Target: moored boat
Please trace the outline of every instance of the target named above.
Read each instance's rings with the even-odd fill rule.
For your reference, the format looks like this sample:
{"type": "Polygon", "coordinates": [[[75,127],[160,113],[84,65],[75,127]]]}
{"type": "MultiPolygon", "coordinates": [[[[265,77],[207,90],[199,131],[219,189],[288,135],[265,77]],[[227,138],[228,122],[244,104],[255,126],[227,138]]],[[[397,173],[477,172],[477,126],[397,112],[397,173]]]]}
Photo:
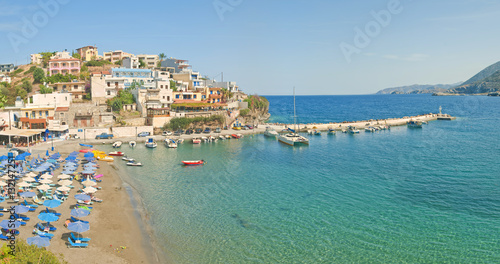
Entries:
{"type": "Polygon", "coordinates": [[[170,139],[166,138],[168,139],[165,139],[165,145],[169,148],[177,148],[177,144],[174,140],[170,139]]]}
{"type": "Polygon", "coordinates": [[[360,130],[353,126],[349,126],[348,128],[348,132],[352,134],[355,134],[360,132],[360,130]]]}
{"type": "Polygon", "coordinates": [[[126,156],[122,157],[122,161],[123,160],[130,162],[135,162],[135,159],[134,158],[130,158],[126,156]]]}
{"type": "Polygon", "coordinates": [[[155,142],[153,137],[149,137],[146,142],[145,145],[148,148],[155,148],[157,147],[157,143],[155,142]]]}
{"type": "Polygon", "coordinates": [[[409,122],[408,120],[407,126],[410,128],[422,128],[422,123],[423,125],[422,121],[414,120],[410,120],[409,122]]]}
{"type": "Polygon", "coordinates": [[[133,161],[135,162],[129,162],[125,164],[128,166],[142,166],[142,163],[138,162],[137,162],[133,161]]]}
{"type": "Polygon", "coordinates": [[[200,144],[201,143],[201,139],[197,137],[195,137],[192,139],[192,143],[195,144],[200,144]]]}
{"type": "Polygon", "coordinates": [[[265,136],[269,137],[273,137],[275,138],[279,136],[279,134],[275,131],[276,130],[268,126],[267,128],[266,126],[266,129],[264,133],[265,136]]]}
{"type": "Polygon", "coordinates": [[[100,154],[102,155],[97,155],[96,157],[98,160],[110,162],[114,161],[114,158],[111,156],[100,154]]]}
{"type": "Polygon", "coordinates": [[[81,143],[78,145],[85,147],[93,148],[93,145],[85,144],[81,143]]]}
{"type": "Polygon", "coordinates": [[[181,162],[185,165],[201,165],[205,163],[205,161],[203,160],[193,160],[189,161],[183,161],[181,162]]]}
{"type": "Polygon", "coordinates": [[[112,156],[124,156],[124,153],[119,151],[113,151],[115,152],[111,152],[107,155],[112,156]]]}
{"type": "Polygon", "coordinates": [[[121,141],[117,141],[113,143],[112,146],[114,148],[120,148],[122,144],[122,142],[121,141]]]}
{"type": "Polygon", "coordinates": [[[224,136],[220,135],[219,138],[221,140],[225,140],[226,138],[224,136]]]}
{"type": "Polygon", "coordinates": [[[332,129],[333,128],[328,128],[328,135],[335,135],[336,134],[336,130],[332,129]]]}
{"type": "Polygon", "coordinates": [[[134,141],[130,141],[129,144],[130,147],[135,147],[136,146],[136,142],[134,141]]]}

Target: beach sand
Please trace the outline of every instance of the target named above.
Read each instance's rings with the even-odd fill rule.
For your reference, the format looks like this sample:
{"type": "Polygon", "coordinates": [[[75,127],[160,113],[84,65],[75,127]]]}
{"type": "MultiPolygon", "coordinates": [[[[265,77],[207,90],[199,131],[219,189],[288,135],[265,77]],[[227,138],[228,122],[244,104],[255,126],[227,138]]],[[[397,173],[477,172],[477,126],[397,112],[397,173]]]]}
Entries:
{"type": "MultiPolygon", "coordinates": [[[[75,188],[71,190],[69,199],[54,210],[61,214],[60,220],[50,223],[58,229],[53,232],[54,236],[48,249],[56,254],[62,253],[68,263],[159,263],[165,263],[165,260],[158,260],[150,238],[145,230],[147,230],[140,216],[140,212],[133,207],[130,196],[126,189],[126,185],[120,178],[112,163],[99,161],[98,174],[103,174],[102,182],[97,185],[103,188],[95,193],[96,197],[103,199],[103,203],[94,203],[91,214],[80,219],[90,222],[90,230],[81,234],[85,237],[91,238],[88,248],[67,248],[69,231],[63,224],[70,217],[71,208],[76,202],[74,196],[82,185],[74,180],[73,184],[75,188]]],[[[40,222],[37,217],[44,206],[39,206],[35,212],[30,212],[23,214],[30,218],[26,225],[19,228],[20,234],[17,239],[26,239],[33,236],[32,231],[36,223],[40,222]]],[[[76,143],[64,142],[56,142],[55,151],[66,157],[71,151],[77,151],[82,148],[76,143]]],[[[50,148],[50,144],[45,143],[32,148],[33,156],[44,156],[46,150],[50,148]]],[[[9,207],[17,204],[12,202],[4,202],[0,206],[9,207]]],[[[4,213],[0,220],[8,219],[9,213],[4,213]]],[[[61,168],[55,171],[55,176],[60,174],[61,168]]],[[[1,152],[5,154],[6,150],[2,148],[1,152]]],[[[31,197],[26,201],[31,202],[31,197]]]]}

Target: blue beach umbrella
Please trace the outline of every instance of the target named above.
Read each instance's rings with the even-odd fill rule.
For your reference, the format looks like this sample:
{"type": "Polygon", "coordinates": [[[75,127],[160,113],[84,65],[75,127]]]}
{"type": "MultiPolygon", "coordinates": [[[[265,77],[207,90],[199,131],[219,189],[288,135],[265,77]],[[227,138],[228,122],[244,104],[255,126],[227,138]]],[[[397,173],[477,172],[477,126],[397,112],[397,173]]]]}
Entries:
{"type": "Polygon", "coordinates": [[[86,158],[89,157],[94,157],[94,154],[92,152],[88,152],[84,154],[84,158],[85,156],[86,158]]]}
{"type": "Polygon", "coordinates": [[[49,156],[49,151],[47,149],[46,154],[46,156],[49,156]]]}
{"type": "Polygon", "coordinates": [[[6,160],[9,158],[5,155],[1,155],[3,156],[0,156],[0,160],[6,160]]]}
{"type": "Polygon", "coordinates": [[[35,245],[38,247],[46,247],[50,245],[50,240],[48,237],[34,236],[36,237],[31,237],[27,238],[27,243],[30,245],[35,245]]]}
{"type": "Polygon", "coordinates": [[[21,155],[19,155],[15,157],[15,160],[18,161],[24,161],[25,160],[25,156],[21,155]]]}
{"type": "Polygon", "coordinates": [[[57,200],[45,200],[43,204],[45,206],[51,208],[55,208],[61,205],[61,202],[57,200]]]}
{"type": "Polygon", "coordinates": [[[88,195],[82,194],[77,194],[76,196],[75,194],[75,199],[85,201],[89,200],[92,198],[88,195]]]}
{"type": "Polygon", "coordinates": [[[6,229],[17,229],[21,226],[21,222],[16,220],[16,221],[11,222],[10,220],[2,220],[0,223],[0,227],[6,229]]]}
{"type": "Polygon", "coordinates": [[[58,162],[54,159],[48,159],[47,162],[52,163],[56,163],[58,162]]]}
{"type": "Polygon", "coordinates": [[[18,206],[14,206],[14,210],[16,214],[21,214],[25,213],[29,211],[29,208],[25,206],[21,205],[16,205],[18,206]]]}
{"type": "Polygon", "coordinates": [[[80,208],[75,208],[77,209],[72,209],[71,211],[71,215],[75,217],[82,217],[86,216],[90,214],[90,211],[80,208]]]}
{"type": "Polygon", "coordinates": [[[33,192],[23,192],[18,194],[21,195],[19,196],[26,198],[30,198],[35,196],[37,195],[33,192]]]}
{"type": "Polygon", "coordinates": [[[52,213],[49,213],[43,212],[38,215],[38,219],[45,222],[53,222],[59,220],[59,217],[52,213]]]}
{"type": "Polygon", "coordinates": [[[80,221],[76,221],[68,224],[68,229],[75,232],[80,233],[87,231],[90,229],[90,225],[86,223],[84,223],[80,221]]]}

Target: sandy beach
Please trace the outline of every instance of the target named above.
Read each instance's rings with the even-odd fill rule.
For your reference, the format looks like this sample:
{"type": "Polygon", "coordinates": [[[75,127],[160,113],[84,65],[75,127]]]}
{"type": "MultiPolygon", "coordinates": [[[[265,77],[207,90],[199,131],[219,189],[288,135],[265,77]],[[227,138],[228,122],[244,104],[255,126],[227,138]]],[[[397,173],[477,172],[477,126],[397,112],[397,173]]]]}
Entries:
{"type": "MultiPolygon", "coordinates": [[[[127,191],[128,185],[122,181],[112,163],[98,161],[99,166],[98,174],[103,174],[102,182],[97,185],[103,188],[95,193],[96,197],[103,199],[103,203],[94,203],[91,214],[81,219],[90,222],[90,230],[81,234],[85,237],[91,238],[88,248],[67,248],[69,231],[63,224],[70,217],[71,208],[76,202],[74,196],[82,185],[78,182],[73,182],[75,188],[70,191],[69,199],[54,210],[61,214],[59,221],[50,223],[58,229],[50,233],[55,235],[47,249],[57,254],[63,254],[65,260],[69,263],[166,263],[165,259],[159,260],[153,247],[152,243],[141,218],[141,212],[133,207],[131,197],[127,191]]],[[[39,206],[35,212],[29,212],[24,215],[30,218],[26,226],[19,227],[20,235],[16,238],[25,240],[33,236],[32,232],[36,224],[41,221],[36,217],[45,206],[39,206]]],[[[82,148],[75,142],[55,142],[55,151],[60,153],[64,159],[71,151],[77,151],[82,148]]],[[[51,148],[51,144],[45,143],[32,148],[33,156],[44,156],[47,149],[51,148]]],[[[8,207],[18,204],[7,200],[1,206],[8,207]]],[[[10,214],[4,213],[0,220],[7,219],[10,214]]],[[[61,168],[55,171],[55,175],[60,174],[61,168]]],[[[6,153],[6,149],[1,149],[2,154],[6,153]]],[[[134,201],[140,207],[140,202],[134,201]]],[[[26,201],[31,202],[31,197],[26,201]]],[[[80,158],[84,155],[79,154],[80,158]]]]}

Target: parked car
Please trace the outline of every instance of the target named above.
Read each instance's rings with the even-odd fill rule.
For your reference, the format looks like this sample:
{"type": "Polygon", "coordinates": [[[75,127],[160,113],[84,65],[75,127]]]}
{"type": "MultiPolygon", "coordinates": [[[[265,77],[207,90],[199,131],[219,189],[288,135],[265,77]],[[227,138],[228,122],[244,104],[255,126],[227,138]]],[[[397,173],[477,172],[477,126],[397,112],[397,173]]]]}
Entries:
{"type": "Polygon", "coordinates": [[[103,133],[99,135],[97,135],[95,139],[111,139],[113,138],[113,134],[103,133]]]}
{"type": "Polygon", "coordinates": [[[249,125],[247,125],[245,126],[249,128],[247,129],[253,129],[253,126],[249,125]]]}
{"type": "Polygon", "coordinates": [[[181,129],[176,131],[175,131],[174,135],[177,136],[181,136],[184,132],[185,131],[181,129]]]}
{"type": "Polygon", "coordinates": [[[202,133],[203,130],[200,128],[196,128],[195,131],[196,134],[198,134],[202,133]]]}
{"type": "Polygon", "coordinates": [[[138,132],[138,137],[143,137],[150,136],[150,132],[140,132],[139,134],[138,132]]]}
{"type": "Polygon", "coordinates": [[[172,134],[172,132],[167,130],[165,131],[163,131],[162,134],[164,136],[171,136],[172,134]]]}
{"type": "Polygon", "coordinates": [[[211,131],[212,130],[208,127],[207,126],[203,132],[204,133],[210,133],[211,131]]]}
{"type": "Polygon", "coordinates": [[[194,133],[195,132],[191,129],[187,129],[185,133],[186,134],[188,134],[189,135],[194,133]]]}
{"type": "Polygon", "coordinates": [[[215,133],[221,133],[221,128],[217,127],[215,130],[215,133]]]}

